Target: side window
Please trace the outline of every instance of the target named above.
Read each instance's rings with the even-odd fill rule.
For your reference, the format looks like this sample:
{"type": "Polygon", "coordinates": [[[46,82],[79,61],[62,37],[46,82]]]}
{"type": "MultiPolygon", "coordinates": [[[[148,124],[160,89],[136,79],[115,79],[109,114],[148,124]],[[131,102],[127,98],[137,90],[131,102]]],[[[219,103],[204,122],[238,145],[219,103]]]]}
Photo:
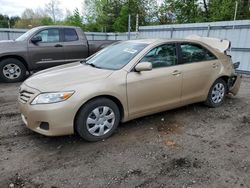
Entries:
{"type": "Polygon", "coordinates": [[[146,55],[145,55],[141,61],[142,62],[151,62],[153,67],[154,68],[165,67],[175,65],[177,64],[176,46],[175,44],[174,44],[166,44],[157,47],[153,49],[146,55]]]}
{"type": "Polygon", "coordinates": [[[78,40],[78,36],[75,30],[76,29],[70,29],[66,28],[65,30],[64,28],[64,41],[66,42],[73,41],[77,41],[78,40]]]}
{"type": "Polygon", "coordinates": [[[60,38],[59,29],[48,29],[44,30],[40,32],[37,34],[35,35],[37,36],[41,36],[42,40],[42,42],[48,43],[59,42],[60,40],[60,38]]]}
{"type": "Polygon", "coordinates": [[[183,63],[190,63],[194,62],[207,61],[217,59],[213,54],[206,49],[204,48],[199,45],[191,44],[181,44],[180,47],[181,47],[183,63]]]}

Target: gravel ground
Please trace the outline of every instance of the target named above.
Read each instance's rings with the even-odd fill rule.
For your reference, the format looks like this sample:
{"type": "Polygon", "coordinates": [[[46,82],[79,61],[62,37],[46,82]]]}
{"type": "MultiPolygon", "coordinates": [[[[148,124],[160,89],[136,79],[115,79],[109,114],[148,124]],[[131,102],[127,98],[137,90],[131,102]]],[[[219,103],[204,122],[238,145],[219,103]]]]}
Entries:
{"type": "Polygon", "coordinates": [[[209,108],[200,103],[142,118],[122,124],[111,138],[100,142],[92,143],[86,142],[77,136],[51,137],[42,136],[27,129],[21,120],[16,101],[19,84],[0,84],[0,187],[115,187],[178,187],[182,188],[189,187],[250,187],[250,77],[243,79],[239,94],[232,98],[227,98],[223,106],[215,109],[209,108]]]}

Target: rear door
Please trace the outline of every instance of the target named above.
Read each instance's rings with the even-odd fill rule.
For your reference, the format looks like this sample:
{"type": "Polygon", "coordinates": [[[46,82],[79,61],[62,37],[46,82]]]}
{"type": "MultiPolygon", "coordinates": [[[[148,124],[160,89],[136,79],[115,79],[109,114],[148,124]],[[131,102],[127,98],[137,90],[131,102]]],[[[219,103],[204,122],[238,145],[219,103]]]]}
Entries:
{"type": "Polygon", "coordinates": [[[182,65],[180,65],[182,70],[183,78],[182,91],[182,95],[181,99],[183,103],[188,103],[197,102],[205,99],[207,94],[207,90],[208,90],[218,74],[220,63],[216,56],[210,52],[210,51],[199,44],[193,43],[188,43],[179,43],[179,47],[182,65]]]}
{"type": "Polygon", "coordinates": [[[63,28],[63,38],[64,54],[65,62],[72,62],[80,60],[88,57],[88,47],[87,40],[81,36],[81,32],[83,34],[81,31],[79,34],[75,28],[63,28]]]}
{"type": "Polygon", "coordinates": [[[177,50],[175,42],[174,44],[164,44],[152,49],[140,62],[151,62],[153,67],[152,71],[144,71],[140,72],[132,71],[128,73],[127,78],[127,92],[129,111],[130,116],[134,117],[164,110],[170,108],[178,106],[180,104],[181,90],[182,77],[180,67],[178,65],[177,50]]]}
{"type": "Polygon", "coordinates": [[[34,36],[41,36],[42,40],[42,41],[35,44],[31,42],[31,39],[28,43],[28,47],[29,61],[35,64],[35,68],[38,69],[46,68],[64,63],[63,43],[62,42],[61,32],[59,28],[49,28],[41,30],[34,36]]]}

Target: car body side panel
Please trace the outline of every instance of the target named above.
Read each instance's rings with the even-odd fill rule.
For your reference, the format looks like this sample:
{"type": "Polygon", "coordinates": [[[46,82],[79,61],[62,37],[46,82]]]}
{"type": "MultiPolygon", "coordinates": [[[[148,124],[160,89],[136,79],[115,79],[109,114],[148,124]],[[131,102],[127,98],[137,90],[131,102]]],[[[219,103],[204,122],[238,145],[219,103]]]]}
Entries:
{"type": "Polygon", "coordinates": [[[74,41],[69,41],[65,42],[65,39],[63,43],[63,48],[65,63],[73,62],[76,61],[80,60],[89,56],[89,51],[88,42],[85,36],[85,35],[80,28],[71,28],[74,29],[78,37],[78,39],[74,41]]]}
{"type": "Polygon", "coordinates": [[[27,42],[25,41],[18,42],[14,41],[0,41],[0,59],[3,59],[7,57],[19,57],[25,61],[27,63],[28,67],[32,67],[32,65],[30,65],[28,61],[28,57],[27,42]]]}
{"type": "Polygon", "coordinates": [[[56,47],[54,46],[59,45],[63,46],[63,43],[61,42],[56,42],[54,43],[40,43],[36,44],[30,43],[28,44],[29,62],[30,62],[34,65],[34,69],[41,69],[50,67],[62,64],[64,63],[64,54],[63,47],[56,47]]]}
{"type": "Polygon", "coordinates": [[[130,118],[139,117],[148,114],[150,114],[175,107],[180,105],[181,90],[182,80],[182,74],[175,75],[171,74],[176,70],[178,70],[179,66],[171,66],[173,67],[157,68],[150,71],[136,72],[132,72],[128,73],[127,80],[127,94],[128,98],[129,114],[130,118]]]}
{"type": "Polygon", "coordinates": [[[219,61],[220,60],[211,60],[213,61],[208,61],[192,63],[180,65],[181,67],[182,65],[183,82],[182,93],[181,102],[182,100],[183,105],[206,100],[207,96],[207,92],[210,88],[213,82],[215,81],[220,70],[221,65],[219,61]]]}
{"type": "MultiPolygon", "coordinates": [[[[80,107],[86,103],[88,101],[93,99],[94,98],[102,96],[106,96],[113,97],[119,100],[123,108],[124,113],[122,121],[126,121],[128,118],[127,96],[126,89],[126,78],[127,72],[123,70],[119,70],[110,75],[109,77],[102,80],[98,80],[93,82],[82,84],[77,85],[76,88],[77,91],[84,91],[82,92],[76,92],[74,95],[75,101],[74,105],[77,110],[76,113],[80,108],[80,107]]],[[[67,90],[67,88],[64,89],[67,90]]]]}

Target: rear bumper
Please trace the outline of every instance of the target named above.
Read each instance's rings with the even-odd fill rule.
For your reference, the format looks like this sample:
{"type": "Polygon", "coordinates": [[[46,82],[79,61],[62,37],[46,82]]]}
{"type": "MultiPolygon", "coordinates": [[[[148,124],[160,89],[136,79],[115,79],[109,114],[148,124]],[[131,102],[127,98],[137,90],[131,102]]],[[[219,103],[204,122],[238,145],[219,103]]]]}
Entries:
{"type": "Polygon", "coordinates": [[[242,75],[238,74],[236,75],[235,75],[230,78],[229,85],[229,94],[236,95],[237,95],[238,91],[239,91],[242,77],[242,75]]]}

